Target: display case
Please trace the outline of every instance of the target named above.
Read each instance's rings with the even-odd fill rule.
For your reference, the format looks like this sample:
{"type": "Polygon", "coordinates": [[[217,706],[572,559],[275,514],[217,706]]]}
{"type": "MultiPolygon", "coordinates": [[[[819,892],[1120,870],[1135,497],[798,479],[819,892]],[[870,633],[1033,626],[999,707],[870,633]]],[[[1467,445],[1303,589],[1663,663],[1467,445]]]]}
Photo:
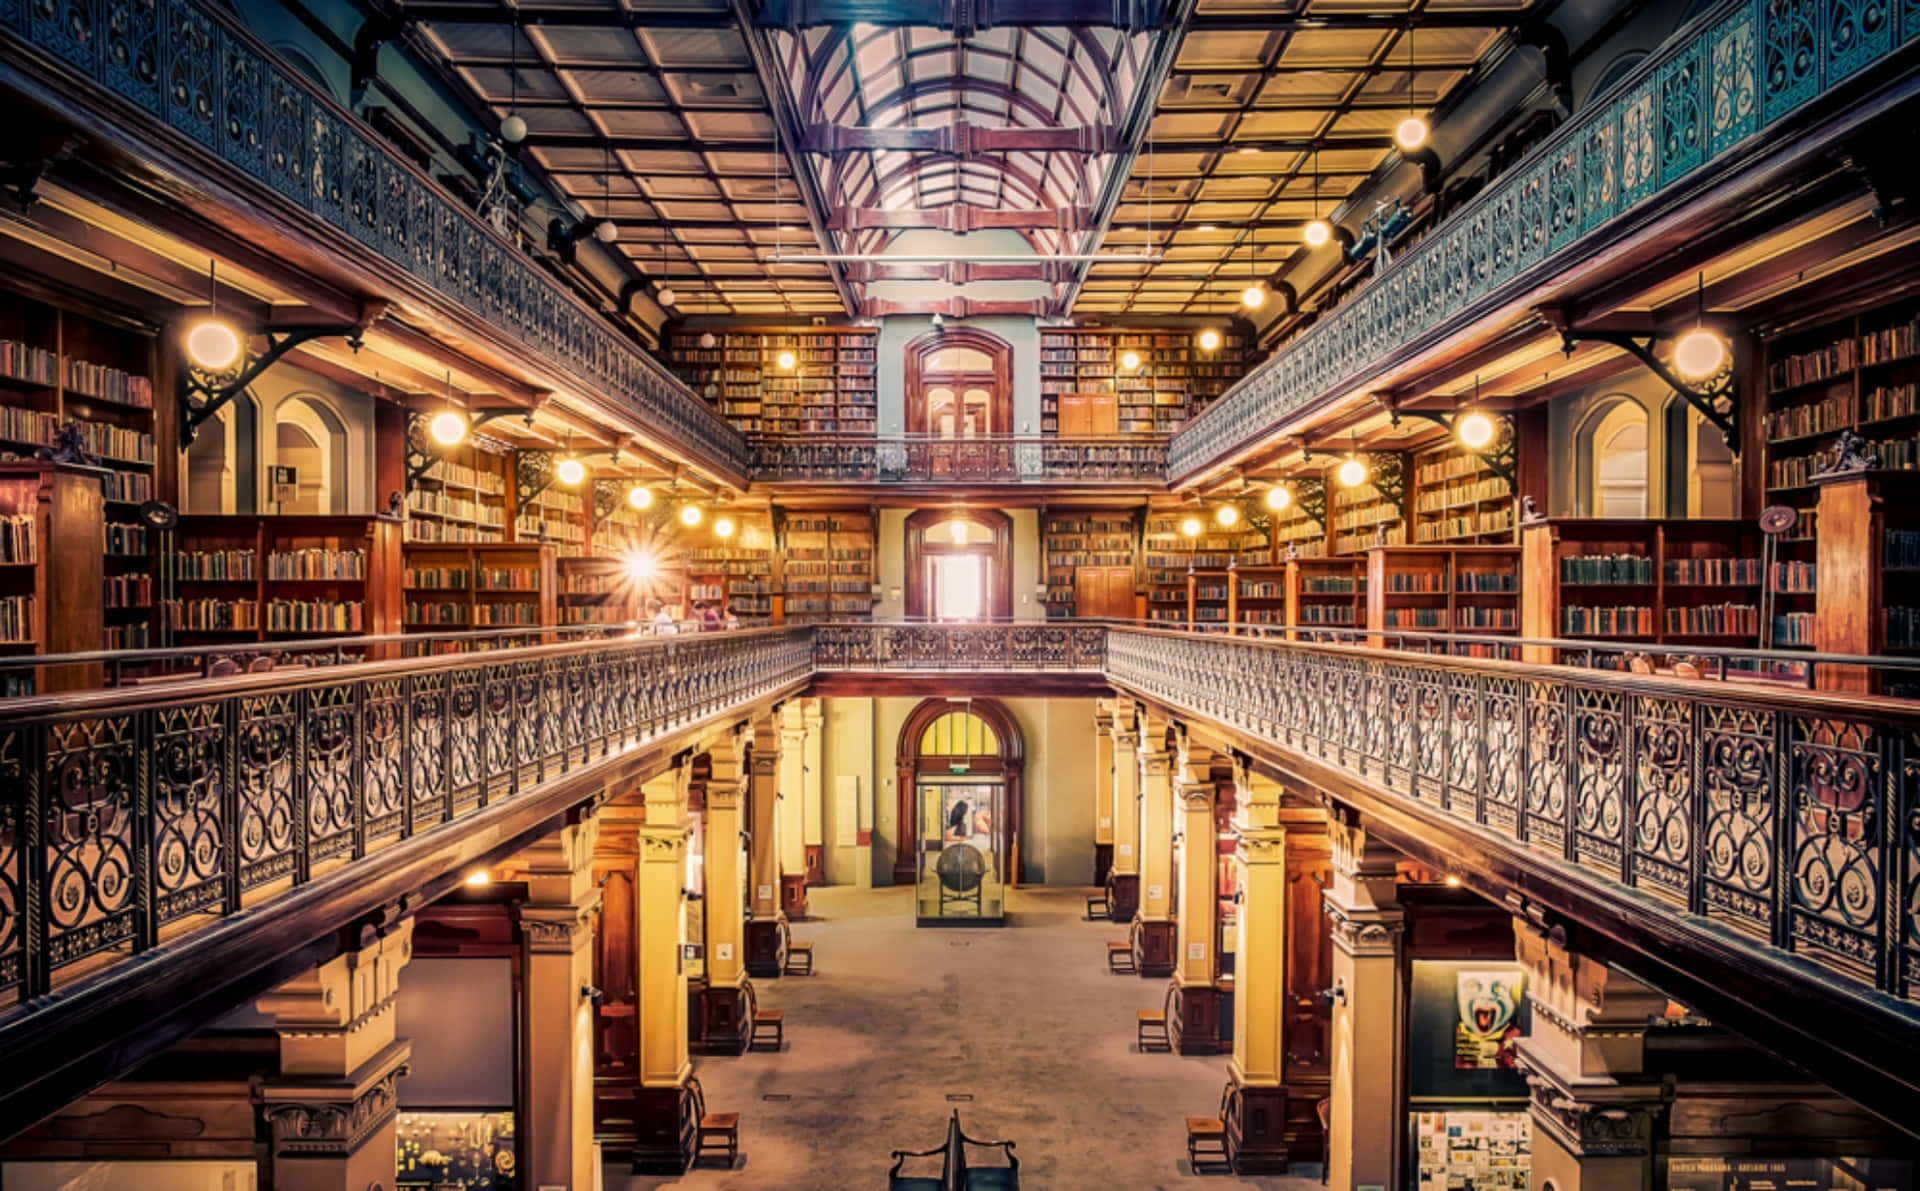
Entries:
{"type": "Polygon", "coordinates": [[[1000,846],[1006,797],[1004,784],[957,777],[952,780],[923,777],[916,786],[919,830],[919,869],[916,884],[916,912],[919,926],[996,926],[1005,924],[1004,859],[1000,846]]]}
{"type": "Polygon", "coordinates": [[[517,1172],[514,1118],[512,1111],[468,1110],[447,1111],[401,1111],[396,1118],[397,1164],[395,1187],[424,1189],[460,1188],[464,1191],[517,1191],[520,1185],[517,1172]]]}

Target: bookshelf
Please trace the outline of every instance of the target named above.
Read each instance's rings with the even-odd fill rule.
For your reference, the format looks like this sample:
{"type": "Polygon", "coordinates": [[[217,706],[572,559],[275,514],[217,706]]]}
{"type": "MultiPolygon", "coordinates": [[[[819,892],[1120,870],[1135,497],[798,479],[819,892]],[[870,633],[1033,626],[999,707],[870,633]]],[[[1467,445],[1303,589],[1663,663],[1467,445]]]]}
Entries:
{"type": "MultiPolygon", "coordinates": [[[[1823,530],[1818,538],[1816,566],[1819,581],[1812,618],[1812,644],[1821,652],[1900,655],[1920,653],[1920,471],[1882,469],[1837,473],[1820,478],[1817,505],[1823,530]]],[[[1877,684],[1873,673],[1858,667],[1827,665],[1817,667],[1816,684],[1823,689],[1864,693],[1876,691],[1914,698],[1911,680],[1877,684]]]]}
{"type": "Polygon", "coordinates": [[[1406,544],[1406,530],[1401,504],[1372,482],[1364,482],[1351,488],[1333,482],[1327,485],[1330,496],[1328,511],[1333,539],[1332,554],[1362,556],[1375,544],[1400,545],[1406,544]]]}
{"type": "MultiPolygon", "coordinates": [[[[1513,545],[1407,545],[1372,547],[1367,554],[1366,605],[1367,630],[1373,634],[1397,631],[1497,635],[1515,635],[1520,627],[1520,549],[1513,545]]],[[[1472,656],[1492,656],[1495,651],[1471,646],[1457,651],[1472,656]]]]}
{"type": "Polygon", "coordinates": [[[1362,560],[1351,558],[1304,558],[1296,556],[1285,565],[1286,589],[1284,616],[1286,625],[1304,627],[1359,627],[1364,624],[1368,569],[1362,560]]]}
{"type": "Polygon", "coordinates": [[[699,332],[673,334],[668,341],[668,365],[744,433],[872,435],[877,425],[877,332],[864,328],[811,328],[802,331],[776,328],[714,332],[714,347],[701,348],[699,332]],[[797,360],[794,369],[780,368],[779,356],[790,350],[797,360]]]}
{"type": "Polygon", "coordinates": [[[333,636],[387,635],[398,631],[400,606],[397,582],[403,523],[383,517],[308,515],[208,515],[182,515],[170,550],[161,557],[159,621],[166,644],[223,644],[333,636]]]}
{"type": "Polygon", "coordinates": [[[453,449],[427,469],[407,493],[407,542],[485,543],[505,541],[507,519],[507,476],[510,454],[471,440],[453,449]]]}
{"type": "MultiPolygon", "coordinates": [[[[695,603],[717,603],[722,611],[732,605],[743,620],[773,615],[774,607],[773,533],[770,522],[735,511],[736,531],[731,538],[721,539],[711,533],[712,520],[706,521],[704,535],[687,553],[687,615],[695,603]]],[[[810,592],[799,600],[801,613],[822,620],[831,615],[832,596],[810,592]]],[[[826,572],[820,572],[818,582],[827,583],[826,572]]],[[[808,560],[828,566],[829,559],[808,560]]],[[[788,608],[791,613],[793,601],[789,596],[788,608]]],[[[809,582],[816,581],[810,571],[809,582]]]]}
{"type": "MultiPolygon", "coordinates": [[[[875,576],[875,521],[869,512],[810,511],[786,515],[781,525],[781,620],[788,624],[871,617],[875,576]]],[[[751,576],[728,576],[727,597],[742,620],[773,615],[774,599],[764,584],[756,585],[751,576]]]]}
{"type": "Polygon", "coordinates": [[[1272,516],[1268,533],[1282,558],[1324,558],[1328,553],[1328,533],[1323,517],[1314,516],[1305,507],[1300,493],[1306,484],[1319,485],[1319,480],[1294,481],[1295,498],[1282,513],[1272,516]]]}
{"type": "Polygon", "coordinates": [[[520,544],[552,544],[557,557],[579,557],[587,555],[588,516],[585,489],[567,489],[554,484],[541,491],[520,513],[515,521],[513,541],[520,544]]]}
{"type": "Polygon", "coordinates": [[[555,625],[558,582],[556,548],[549,543],[408,543],[404,551],[402,623],[405,632],[448,632],[520,627],[537,628],[555,625]]]}
{"type": "Polygon", "coordinates": [[[1453,444],[1418,455],[1414,458],[1413,544],[1511,544],[1515,543],[1516,516],[1514,495],[1507,481],[1495,473],[1482,456],[1453,444]]]}
{"type": "Polygon", "coordinates": [[[1041,340],[1041,433],[1070,436],[1118,434],[1170,435],[1245,373],[1244,349],[1239,337],[1223,333],[1221,346],[1210,352],[1200,350],[1192,333],[1119,329],[1062,329],[1043,332],[1041,340]],[[1128,370],[1121,361],[1128,350],[1140,356],[1140,367],[1128,370]]]}
{"type": "Polygon", "coordinates": [[[1078,616],[1128,618],[1133,615],[1136,549],[1140,522],[1130,510],[1076,510],[1072,513],[1047,516],[1044,529],[1046,614],[1049,618],[1078,616]]]}
{"type": "MultiPolygon", "coordinates": [[[[106,576],[100,547],[104,510],[99,473],[92,469],[40,463],[0,463],[0,656],[96,651],[104,648],[103,596],[106,576]]],[[[101,674],[99,665],[32,671],[10,671],[0,678],[0,693],[9,696],[98,686],[101,674]]]]}
{"type": "Polygon", "coordinates": [[[1245,521],[1230,531],[1208,519],[1200,535],[1189,538],[1180,529],[1188,514],[1184,509],[1151,513],[1145,524],[1142,542],[1146,615],[1148,621],[1199,625],[1232,623],[1235,594],[1234,571],[1238,566],[1263,567],[1271,563],[1271,545],[1265,531],[1245,521]]]}
{"type": "MultiPolygon", "coordinates": [[[[1762,583],[1760,533],[1755,525],[1741,520],[1547,519],[1522,527],[1522,624],[1524,636],[1578,638],[1705,647],[1757,647],[1762,583]]],[[[1775,646],[1807,645],[1811,639],[1785,639],[1776,628],[1775,646]]]]}
{"type": "Polygon", "coordinates": [[[630,626],[646,622],[645,601],[649,595],[679,604],[679,586],[663,575],[638,576],[623,558],[599,556],[556,559],[555,621],[561,626],[582,625],[630,626]]]}

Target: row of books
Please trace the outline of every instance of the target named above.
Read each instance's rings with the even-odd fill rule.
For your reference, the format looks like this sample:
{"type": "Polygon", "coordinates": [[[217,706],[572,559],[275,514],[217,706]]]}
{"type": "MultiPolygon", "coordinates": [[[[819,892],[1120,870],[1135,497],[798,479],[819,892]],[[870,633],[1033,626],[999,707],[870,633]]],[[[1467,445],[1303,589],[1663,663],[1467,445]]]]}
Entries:
{"type": "Polygon", "coordinates": [[[1561,631],[1568,635],[1605,635],[1650,636],[1654,630],[1654,613],[1651,607],[1620,607],[1572,606],[1563,608],[1561,614],[1561,631]]]}
{"type": "Polygon", "coordinates": [[[1920,645],[1920,607],[1895,605],[1885,608],[1885,640],[1887,648],[1912,649],[1920,645]]]}
{"type": "Polygon", "coordinates": [[[176,631],[246,631],[259,629],[259,609],[255,599],[231,600],[203,598],[183,600],[177,599],[165,601],[162,607],[163,618],[168,627],[176,631]]]}
{"type": "Polygon", "coordinates": [[[468,521],[488,526],[505,527],[505,505],[496,505],[452,495],[445,491],[428,489],[414,489],[407,497],[408,511],[468,521]]]}
{"type": "Polygon", "coordinates": [[[1707,586],[1746,586],[1759,584],[1761,563],[1755,558],[1681,558],[1665,560],[1663,575],[1665,583],[1707,586]]]}
{"type": "Polygon", "coordinates": [[[274,632],[361,632],[364,626],[364,611],[361,602],[317,600],[305,601],[275,600],[268,604],[268,630],[274,632]]]}
{"type": "Polygon", "coordinates": [[[1482,571],[1464,570],[1456,571],[1454,577],[1454,591],[1464,593],[1497,593],[1517,591],[1519,583],[1517,571],[1509,569],[1498,571],[1482,571]]]}
{"type": "Polygon", "coordinates": [[[30,644],[34,641],[36,630],[34,615],[34,596],[22,594],[0,597],[0,644],[30,644]]]}
{"type": "Polygon", "coordinates": [[[1566,584],[1589,585],[1651,585],[1654,581],[1653,558],[1637,554],[1570,555],[1561,560],[1561,581],[1566,584]]]}
{"type": "Polygon", "coordinates": [[[1463,514],[1420,524],[1416,539],[1423,544],[1448,541],[1471,537],[1496,535],[1510,532],[1515,524],[1513,510],[1509,507],[1492,509],[1473,514],[1463,514]]]}
{"type": "Polygon", "coordinates": [[[1733,603],[1671,607],[1665,609],[1665,628],[1669,634],[1700,636],[1744,636],[1757,634],[1759,629],[1759,612],[1753,605],[1733,603]]]}
{"type": "Polygon", "coordinates": [[[0,339],[0,375],[27,383],[51,386],[55,384],[58,362],[56,353],[48,349],[36,347],[17,340],[0,339]]]}
{"type": "Polygon", "coordinates": [[[252,549],[232,549],[220,551],[182,551],[166,556],[165,569],[171,579],[188,581],[229,581],[254,579],[257,575],[257,552],[252,549]]]}
{"type": "Polygon", "coordinates": [[[37,558],[36,523],[34,516],[25,514],[0,517],[0,563],[22,564],[35,562],[37,558]]]}
{"type": "Polygon", "coordinates": [[[155,459],[152,434],[106,424],[75,419],[71,424],[79,429],[82,445],[89,454],[103,456],[114,460],[150,463],[155,459]]]}
{"type": "Polygon", "coordinates": [[[62,386],[70,395],[96,398],[150,410],[153,404],[153,387],[150,378],[118,369],[68,357],[61,362],[62,386]]]}
{"type": "Polygon", "coordinates": [[[504,530],[496,527],[426,520],[409,520],[406,525],[405,538],[408,542],[462,544],[499,542],[504,540],[504,530]]]}
{"type": "Polygon", "coordinates": [[[456,463],[441,458],[431,465],[423,475],[424,479],[438,482],[452,487],[472,489],[491,495],[503,495],[505,490],[505,477],[503,473],[456,463]]]}
{"type": "Polygon", "coordinates": [[[1856,365],[1856,343],[1849,337],[1810,351],[1793,355],[1774,361],[1769,367],[1769,384],[1772,389],[1778,390],[1821,381],[1852,370],[1856,365]]]}
{"type": "Polygon", "coordinates": [[[111,555],[144,556],[148,553],[150,546],[149,530],[144,526],[109,522],[104,525],[105,544],[104,552],[111,555]]]}
{"type": "Polygon", "coordinates": [[[1843,395],[1834,395],[1820,401],[1770,411],[1765,418],[1766,436],[1769,440],[1780,440],[1831,432],[1851,425],[1854,421],[1851,399],[1843,395]]]}
{"type": "Polygon", "coordinates": [[[105,629],[105,646],[111,650],[134,650],[151,648],[153,644],[151,626],[143,620],[135,623],[110,625],[105,629]]]}
{"type": "Polygon", "coordinates": [[[1784,561],[1773,564],[1771,576],[1772,590],[1779,593],[1798,594],[1816,592],[1816,564],[1812,562],[1800,562],[1784,561]]]}
{"type": "Polygon", "coordinates": [[[366,576],[366,557],[364,552],[356,550],[342,550],[316,547],[290,551],[275,551],[269,557],[269,578],[276,580],[364,580],[366,576]]]}
{"type": "MultiPolygon", "coordinates": [[[[1497,476],[1468,483],[1455,484],[1436,489],[1423,486],[1416,503],[1416,512],[1435,512],[1462,505],[1487,501],[1511,499],[1511,491],[1506,481],[1497,476]]],[[[1420,468],[1424,472],[1430,467],[1443,466],[1436,464],[1420,468]]]]}
{"type": "Polygon", "coordinates": [[[107,576],[103,581],[103,604],[109,608],[137,608],[150,606],[153,600],[153,578],[146,573],[107,576]]]}
{"type": "Polygon", "coordinates": [[[1386,575],[1386,590],[1391,593],[1408,594],[1444,593],[1447,589],[1446,576],[1438,571],[1421,572],[1397,572],[1386,575]]]}
{"type": "Polygon", "coordinates": [[[127,503],[141,503],[153,499],[153,475],[146,473],[124,472],[111,472],[102,477],[103,494],[106,500],[127,503]]]}

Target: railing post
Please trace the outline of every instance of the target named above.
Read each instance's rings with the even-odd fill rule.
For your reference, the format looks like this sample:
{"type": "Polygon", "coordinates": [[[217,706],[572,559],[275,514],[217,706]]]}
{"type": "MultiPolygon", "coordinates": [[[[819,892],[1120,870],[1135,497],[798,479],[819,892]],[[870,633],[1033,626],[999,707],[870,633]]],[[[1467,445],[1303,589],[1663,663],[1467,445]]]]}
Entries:
{"type": "Polygon", "coordinates": [[[21,854],[18,861],[24,917],[22,935],[21,999],[25,1000],[43,994],[50,986],[50,911],[45,894],[47,887],[47,798],[44,758],[46,726],[30,723],[19,728],[17,740],[21,749],[20,814],[21,854]]]}
{"type": "Polygon", "coordinates": [[[1795,763],[1791,750],[1793,715],[1783,712],[1774,717],[1773,755],[1777,759],[1774,767],[1773,860],[1772,870],[1773,928],[1772,945],[1783,950],[1792,951],[1792,865],[1794,854],[1793,842],[1797,818],[1794,771],[1795,763]]]}

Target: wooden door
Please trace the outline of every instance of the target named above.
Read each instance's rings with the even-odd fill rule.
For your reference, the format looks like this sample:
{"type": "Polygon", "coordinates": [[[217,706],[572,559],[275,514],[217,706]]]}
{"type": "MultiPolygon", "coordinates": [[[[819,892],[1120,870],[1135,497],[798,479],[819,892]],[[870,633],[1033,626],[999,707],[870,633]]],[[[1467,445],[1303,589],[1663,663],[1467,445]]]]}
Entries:
{"type": "Polygon", "coordinates": [[[1082,566],[1075,569],[1075,613],[1077,617],[1129,619],[1133,612],[1133,570],[1129,567],[1096,567],[1082,566]]]}
{"type": "Polygon", "coordinates": [[[1090,433],[1089,408],[1089,397],[1084,394],[1062,394],[1059,399],[1059,421],[1058,432],[1064,436],[1083,436],[1090,433]]]}

